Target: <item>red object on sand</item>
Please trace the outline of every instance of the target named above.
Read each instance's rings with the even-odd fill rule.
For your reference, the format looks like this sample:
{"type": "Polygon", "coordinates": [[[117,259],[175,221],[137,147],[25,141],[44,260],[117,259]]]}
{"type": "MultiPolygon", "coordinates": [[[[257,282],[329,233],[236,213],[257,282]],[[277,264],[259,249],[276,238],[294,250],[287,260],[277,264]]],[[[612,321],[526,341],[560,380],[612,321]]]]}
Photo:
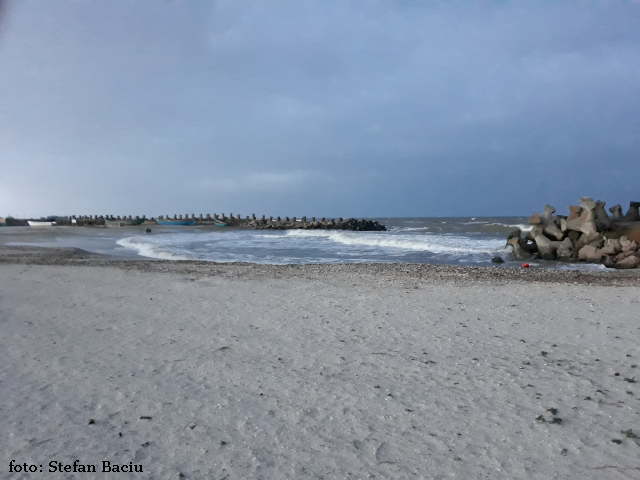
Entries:
{"type": "Polygon", "coordinates": [[[522,266],[522,268],[529,268],[529,263],[523,263],[522,266]]]}

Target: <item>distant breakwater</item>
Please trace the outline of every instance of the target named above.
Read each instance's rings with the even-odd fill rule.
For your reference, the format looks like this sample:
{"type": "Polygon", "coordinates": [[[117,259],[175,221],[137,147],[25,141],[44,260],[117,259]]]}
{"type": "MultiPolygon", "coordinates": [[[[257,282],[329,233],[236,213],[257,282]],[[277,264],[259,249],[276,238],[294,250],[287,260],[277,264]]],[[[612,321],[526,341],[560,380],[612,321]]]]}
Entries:
{"type": "Polygon", "coordinates": [[[528,222],[532,227],[523,238],[520,228],[508,234],[507,245],[511,246],[515,256],[522,259],[535,258],[572,262],[581,262],[599,263],[609,268],[626,269],[640,268],[640,202],[630,202],[629,210],[623,215],[621,205],[616,205],[610,208],[611,218],[605,210],[606,201],[595,201],[589,197],[581,197],[579,206],[569,206],[570,215],[555,215],[556,209],[550,205],[545,205],[543,212],[532,214],[528,222]]]}
{"type": "MultiPolygon", "coordinates": [[[[111,215],[97,216],[91,215],[87,216],[75,215],[68,217],[59,217],[47,219],[39,219],[38,221],[49,220],[52,224],[59,225],[99,227],[103,226],[116,227],[122,227],[134,225],[157,225],[158,221],[179,222],[190,222],[194,225],[202,225],[240,227],[252,229],[281,230],[299,229],[314,230],[387,231],[386,226],[376,221],[352,218],[338,218],[294,217],[277,217],[262,215],[260,219],[254,214],[244,217],[230,213],[231,214],[201,214],[197,216],[193,214],[166,216],[162,215],[157,218],[148,219],[144,216],[115,216],[111,215]]],[[[27,225],[27,220],[15,220],[16,225],[27,225]]]]}

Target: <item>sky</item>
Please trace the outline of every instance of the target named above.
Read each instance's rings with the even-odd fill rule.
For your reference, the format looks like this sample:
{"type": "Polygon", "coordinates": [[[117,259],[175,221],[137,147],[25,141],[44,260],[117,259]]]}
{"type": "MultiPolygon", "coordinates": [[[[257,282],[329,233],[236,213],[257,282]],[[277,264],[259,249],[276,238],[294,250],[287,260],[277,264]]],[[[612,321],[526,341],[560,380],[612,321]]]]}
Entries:
{"type": "Polygon", "coordinates": [[[640,1],[514,1],[186,0],[4,0],[0,21],[0,215],[33,216],[80,214],[147,215],[226,213],[339,217],[528,215],[550,202],[562,214],[583,195],[606,201],[608,206],[640,199],[640,1]]]}

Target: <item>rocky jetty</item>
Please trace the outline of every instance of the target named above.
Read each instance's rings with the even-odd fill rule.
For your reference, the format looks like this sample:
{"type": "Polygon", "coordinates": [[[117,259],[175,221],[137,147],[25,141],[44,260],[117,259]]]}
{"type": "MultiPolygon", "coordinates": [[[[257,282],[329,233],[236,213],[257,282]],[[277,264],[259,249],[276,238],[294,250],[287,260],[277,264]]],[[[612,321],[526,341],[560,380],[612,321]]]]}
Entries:
{"type": "Polygon", "coordinates": [[[333,230],[370,231],[386,231],[386,227],[378,222],[364,219],[360,220],[353,218],[345,219],[341,218],[337,219],[328,219],[324,218],[317,220],[313,216],[309,221],[306,216],[298,220],[296,217],[283,219],[280,217],[275,218],[271,217],[268,219],[264,216],[260,219],[256,219],[255,215],[248,226],[257,229],[275,229],[279,230],[292,229],[299,229],[312,230],[316,229],[333,230]]]}
{"type": "Polygon", "coordinates": [[[625,269],[639,268],[640,264],[640,216],[639,212],[640,202],[630,202],[630,208],[624,216],[621,205],[610,207],[611,218],[604,209],[606,202],[596,201],[589,197],[580,197],[580,206],[569,206],[569,216],[555,215],[556,209],[546,204],[542,213],[535,213],[528,219],[532,229],[524,235],[520,228],[508,234],[507,245],[511,246],[515,256],[522,259],[535,258],[572,262],[582,262],[600,263],[610,268],[625,269]]]}
{"type": "MultiPolygon", "coordinates": [[[[193,220],[195,225],[218,225],[223,224],[230,227],[240,227],[256,229],[273,229],[277,230],[300,229],[346,230],[355,231],[386,231],[386,226],[376,221],[361,219],[349,218],[329,219],[325,218],[317,219],[313,216],[309,219],[305,216],[300,218],[294,217],[265,217],[257,218],[255,214],[243,218],[238,214],[219,214],[197,215],[193,214],[158,216],[159,220],[193,220]]],[[[125,226],[135,224],[151,225],[157,223],[155,218],[148,219],[144,216],[115,216],[111,215],[99,216],[78,216],[74,215],[57,224],[80,226],[125,226]]]]}

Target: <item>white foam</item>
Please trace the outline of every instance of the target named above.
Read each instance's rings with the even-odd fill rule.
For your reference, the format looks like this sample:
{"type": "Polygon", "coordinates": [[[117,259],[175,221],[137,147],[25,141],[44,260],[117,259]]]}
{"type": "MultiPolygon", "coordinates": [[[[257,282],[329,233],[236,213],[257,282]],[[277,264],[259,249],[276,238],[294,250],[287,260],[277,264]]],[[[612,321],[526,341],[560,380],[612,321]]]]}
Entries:
{"type": "Polygon", "coordinates": [[[159,249],[158,246],[148,242],[141,241],[136,237],[130,237],[121,239],[116,242],[117,244],[126,248],[136,250],[138,255],[150,258],[170,260],[189,260],[186,256],[179,255],[159,249]]]}
{"type": "Polygon", "coordinates": [[[502,248],[502,241],[489,241],[484,243],[462,237],[440,235],[436,236],[426,235],[421,236],[409,235],[370,234],[362,233],[345,233],[332,231],[294,230],[287,232],[287,236],[294,237],[310,237],[325,238],[331,241],[347,245],[357,245],[375,247],[384,247],[405,250],[422,251],[436,253],[464,254],[477,253],[495,253],[498,248],[502,248]]]}
{"type": "Polygon", "coordinates": [[[517,228],[524,232],[528,232],[532,230],[533,226],[534,225],[520,224],[509,224],[496,223],[490,225],[498,225],[508,227],[517,228]]]}

